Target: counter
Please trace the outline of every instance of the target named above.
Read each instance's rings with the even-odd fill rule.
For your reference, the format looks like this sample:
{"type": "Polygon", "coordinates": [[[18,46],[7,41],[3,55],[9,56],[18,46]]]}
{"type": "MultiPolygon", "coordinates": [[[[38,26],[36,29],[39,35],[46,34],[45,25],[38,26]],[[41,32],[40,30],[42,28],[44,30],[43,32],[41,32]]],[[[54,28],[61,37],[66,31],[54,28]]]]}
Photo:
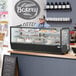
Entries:
{"type": "MultiPolygon", "coordinates": [[[[71,54],[59,55],[53,54],[41,53],[32,52],[28,52],[24,51],[26,52],[18,51],[7,51],[10,53],[15,54],[28,55],[38,56],[49,57],[53,57],[62,58],[75,59],[76,59],[76,56],[70,55],[71,54]]],[[[74,47],[74,46],[73,45],[73,47],[74,47]]]]}
{"type": "Polygon", "coordinates": [[[39,53],[29,52],[15,51],[8,51],[10,52],[12,56],[17,56],[18,57],[19,69],[19,75],[22,76],[76,76],[76,56],[68,55],[70,54],[62,55],[49,54],[43,53],[39,53]]]}

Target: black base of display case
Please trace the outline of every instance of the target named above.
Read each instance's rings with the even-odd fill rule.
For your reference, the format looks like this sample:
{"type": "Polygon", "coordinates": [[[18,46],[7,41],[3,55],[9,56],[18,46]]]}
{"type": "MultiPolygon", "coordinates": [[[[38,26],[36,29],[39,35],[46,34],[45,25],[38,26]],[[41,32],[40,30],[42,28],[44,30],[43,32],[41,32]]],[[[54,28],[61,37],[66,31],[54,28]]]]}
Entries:
{"type": "Polygon", "coordinates": [[[76,48],[72,48],[73,52],[76,53],[76,48]]]}
{"type": "Polygon", "coordinates": [[[11,43],[11,48],[15,50],[22,51],[34,52],[45,53],[59,54],[65,54],[69,51],[64,49],[66,49],[65,45],[63,50],[61,47],[60,49],[60,46],[58,45],[53,46],[52,44],[52,46],[48,45],[47,46],[45,45],[31,44],[27,44],[15,43],[11,43]]]}

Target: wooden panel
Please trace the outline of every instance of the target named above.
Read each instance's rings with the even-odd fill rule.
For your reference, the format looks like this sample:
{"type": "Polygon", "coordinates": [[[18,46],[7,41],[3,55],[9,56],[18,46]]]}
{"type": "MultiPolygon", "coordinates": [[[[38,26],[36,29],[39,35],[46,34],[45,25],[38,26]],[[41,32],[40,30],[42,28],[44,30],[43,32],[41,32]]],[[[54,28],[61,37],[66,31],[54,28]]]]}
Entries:
{"type": "Polygon", "coordinates": [[[49,57],[53,57],[62,58],[75,59],[76,59],[76,56],[70,55],[71,54],[60,55],[52,54],[40,53],[32,52],[28,52],[16,51],[8,51],[9,53],[18,54],[29,55],[40,56],[49,57]]]}

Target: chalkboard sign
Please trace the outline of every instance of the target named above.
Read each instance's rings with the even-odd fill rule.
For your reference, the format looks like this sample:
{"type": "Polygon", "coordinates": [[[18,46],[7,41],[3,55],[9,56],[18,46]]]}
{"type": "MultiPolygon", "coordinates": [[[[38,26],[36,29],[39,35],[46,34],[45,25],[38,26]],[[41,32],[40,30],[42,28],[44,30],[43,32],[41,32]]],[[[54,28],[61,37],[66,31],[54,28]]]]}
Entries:
{"type": "Polygon", "coordinates": [[[2,72],[2,76],[15,76],[16,73],[16,69],[18,65],[17,57],[10,56],[6,55],[4,55],[3,62],[2,72]]]}

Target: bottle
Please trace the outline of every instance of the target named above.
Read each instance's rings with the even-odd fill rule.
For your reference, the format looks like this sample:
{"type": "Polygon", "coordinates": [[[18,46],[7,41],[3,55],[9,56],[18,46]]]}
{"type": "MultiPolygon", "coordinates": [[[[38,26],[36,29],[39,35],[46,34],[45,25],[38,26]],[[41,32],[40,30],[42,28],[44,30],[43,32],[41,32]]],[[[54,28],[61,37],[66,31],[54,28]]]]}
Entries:
{"type": "Polygon", "coordinates": [[[70,9],[71,7],[69,2],[67,2],[66,7],[66,9],[70,9]]]}
{"type": "Polygon", "coordinates": [[[54,9],[58,9],[58,5],[57,2],[55,2],[54,9]]]}
{"type": "Polygon", "coordinates": [[[54,5],[52,1],[50,4],[50,9],[54,9],[54,5]]]}
{"type": "Polygon", "coordinates": [[[47,1],[46,8],[47,9],[51,8],[50,7],[49,1],[48,3],[47,1]]]}
{"type": "Polygon", "coordinates": [[[62,9],[66,9],[66,4],[67,3],[63,2],[62,7],[62,9]]]}
{"type": "Polygon", "coordinates": [[[62,4],[63,3],[59,2],[58,9],[61,10],[62,8],[62,4]]]}

